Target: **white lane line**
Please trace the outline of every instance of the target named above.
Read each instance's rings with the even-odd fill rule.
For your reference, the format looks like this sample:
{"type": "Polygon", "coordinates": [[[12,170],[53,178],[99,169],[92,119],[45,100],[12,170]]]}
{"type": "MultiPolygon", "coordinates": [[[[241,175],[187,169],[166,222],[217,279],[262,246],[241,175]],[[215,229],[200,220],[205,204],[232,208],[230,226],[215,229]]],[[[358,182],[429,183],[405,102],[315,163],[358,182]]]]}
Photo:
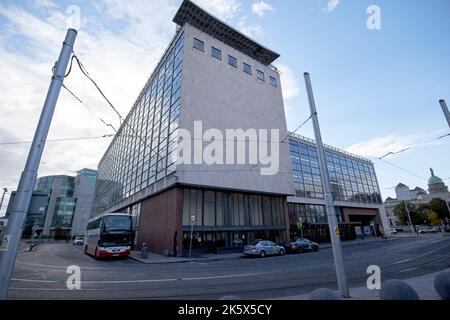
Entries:
{"type": "MultiPolygon", "coordinates": [[[[416,256],[412,258],[396,262],[391,264],[385,265],[381,265],[380,267],[392,266],[393,265],[398,264],[409,261],[418,259],[423,257],[432,253],[448,246],[450,245],[448,244],[445,245],[432,250],[418,256],[416,256]]],[[[410,269],[405,269],[406,271],[410,270],[410,269]]],[[[411,270],[416,268],[416,267],[412,268],[411,269],[411,270]]],[[[401,271],[399,272],[403,272],[405,271],[401,271]]]]}
{"type": "Polygon", "coordinates": [[[95,281],[81,281],[81,284],[107,284],[126,283],[142,283],[161,282],[170,282],[180,280],[175,278],[170,278],[168,279],[162,279],[134,280],[115,280],[95,281]]]}
{"type": "Polygon", "coordinates": [[[382,265],[383,267],[390,266],[403,263],[413,260],[415,259],[413,258],[409,258],[411,259],[407,259],[395,262],[390,264],[382,265]]]}
{"type": "Polygon", "coordinates": [[[23,279],[13,278],[10,280],[14,281],[27,282],[44,283],[58,283],[61,281],[49,280],[39,280],[27,279],[23,279]]]}
{"type": "Polygon", "coordinates": [[[216,279],[231,278],[242,277],[259,275],[272,273],[274,272],[263,272],[259,273],[255,273],[239,274],[230,275],[216,276],[202,277],[198,277],[182,278],[181,280],[189,281],[194,280],[203,280],[216,279]]]}
{"type": "MultiPolygon", "coordinates": [[[[260,273],[255,273],[237,274],[216,276],[200,277],[194,277],[184,278],[176,279],[178,278],[158,279],[131,280],[120,280],[90,281],[81,281],[81,284],[109,284],[132,283],[146,283],[163,282],[184,281],[203,280],[232,278],[253,276],[272,273],[274,272],[262,272],[260,273]]],[[[17,281],[31,282],[54,283],[62,283],[65,281],[43,280],[21,279],[11,279],[17,281]]],[[[42,288],[30,288],[30,290],[47,290],[42,288]]],[[[68,290],[66,289],[58,289],[47,289],[50,290],[68,290]]],[[[21,288],[13,288],[18,290],[21,288]]]]}
{"type": "MultiPolygon", "coordinates": [[[[118,289],[78,289],[74,289],[60,288],[62,289],[54,288],[30,288],[14,287],[10,287],[9,290],[18,290],[37,291],[70,291],[74,292],[81,291],[115,291],[118,289]]],[[[65,298],[60,298],[63,299],[65,298]]]]}
{"type": "Polygon", "coordinates": [[[417,267],[414,267],[410,268],[399,271],[399,273],[402,273],[416,269],[417,269],[417,267]]]}

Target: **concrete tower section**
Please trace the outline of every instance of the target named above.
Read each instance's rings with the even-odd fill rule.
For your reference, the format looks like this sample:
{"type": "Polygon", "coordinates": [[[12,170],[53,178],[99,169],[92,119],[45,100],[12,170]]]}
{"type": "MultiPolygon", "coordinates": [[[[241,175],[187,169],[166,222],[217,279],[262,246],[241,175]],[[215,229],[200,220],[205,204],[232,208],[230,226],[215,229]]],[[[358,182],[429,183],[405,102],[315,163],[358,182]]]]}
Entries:
{"type": "MultiPolygon", "coordinates": [[[[195,143],[199,143],[199,136],[193,137],[201,122],[202,133],[209,129],[215,129],[219,132],[218,147],[223,152],[221,164],[206,163],[205,159],[199,164],[177,164],[178,182],[184,184],[288,195],[294,193],[290,179],[291,165],[287,138],[287,130],[279,72],[274,67],[262,63],[254,58],[202,31],[187,23],[183,25],[185,42],[182,93],[179,128],[188,130],[192,136],[191,158],[194,163],[195,143]],[[260,150],[260,143],[265,144],[270,152],[271,145],[269,141],[273,141],[277,144],[272,164],[273,174],[266,174],[260,169],[271,165],[252,165],[249,160],[251,156],[255,156],[258,163],[262,159],[259,154],[250,155],[249,142],[258,143],[258,154],[260,150]],[[234,131],[241,128],[247,138],[244,164],[237,164],[237,144],[243,142],[241,136],[234,141],[226,134],[228,129],[234,131]],[[227,158],[229,151],[234,152],[234,163],[227,165],[227,158]],[[195,48],[193,44],[198,40],[203,43],[203,51],[195,48]],[[250,73],[244,72],[244,64],[250,66],[250,73]],[[277,137],[271,136],[271,129],[276,129],[277,137]],[[219,52],[220,58],[213,56],[212,50],[219,52]],[[269,83],[270,78],[275,79],[276,86],[269,83]],[[229,59],[235,59],[236,66],[231,65],[229,59]],[[261,135],[261,129],[267,130],[267,135],[261,135]],[[197,122],[197,128],[193,127],[197,122]]],[[[209,142],[204,142],[200,145],[204,151],[209,142]]]]}

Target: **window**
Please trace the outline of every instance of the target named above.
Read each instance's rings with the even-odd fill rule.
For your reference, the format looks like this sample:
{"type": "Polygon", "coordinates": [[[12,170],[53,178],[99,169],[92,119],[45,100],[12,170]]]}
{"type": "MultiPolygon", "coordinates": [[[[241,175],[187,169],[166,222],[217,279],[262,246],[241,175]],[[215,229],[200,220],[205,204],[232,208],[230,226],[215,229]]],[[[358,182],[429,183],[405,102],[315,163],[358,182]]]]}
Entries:
{"type": "Polygon", "coordinates": [[[274,76],[269,76],[269,80],[270,84],[271,85],[275,87],[277,87],[277,82],[276,78],[272,77],[274,76]]]}
{"type": "Polygon", "coordinates": [[[212,47],[212,55],[213,57],[218,59],[221,60],[222,60],[221,51],[219,49],[212,47]]]}
{"type": "Polygon", "coordinates": [[[228,56],[228,64],[236,68],[237,68],[237,59],[231,56],[228,56]]]}
{"type": "Polygon", "coordinates": [[[260,80],[265,81],[265,79],[264,72],[263,72],[259,70],[257,70],[257,78],[260,80]]]}
{"type": "Polygon", "coordinates": [[[243,63],[243,68],[244,72],[249,74],[250,75],[252,74],[251,67],[251,66],[245,63],[243,63]]]}
{"type": "Polygon", "coordinates": [[[194,48],[195,48],[201,51],[204,51],[204,42],[196,38],[194,38],[194,48]]]}

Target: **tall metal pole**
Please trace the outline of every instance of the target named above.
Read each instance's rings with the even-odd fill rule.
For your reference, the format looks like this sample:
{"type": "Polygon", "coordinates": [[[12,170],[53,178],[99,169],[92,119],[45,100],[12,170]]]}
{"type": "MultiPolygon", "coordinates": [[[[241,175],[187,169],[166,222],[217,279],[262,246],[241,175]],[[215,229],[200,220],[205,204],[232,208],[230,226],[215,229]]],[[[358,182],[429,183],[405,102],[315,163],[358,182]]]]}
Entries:
{"type": "Polygon", "coordinates": [[[405,203],[405,207],[407,214],[409,222],[411,226],[412,230],[411,230],[413,234],[416,233],[415,230],[415,228],[413,224],[412,225],[412,221],[410,215],[409,209],[406,200],[405,203]]]}
{"type": "Polygon", "coordinates": [[[312,119],[314,129],[317,151],[320,170],[322,178],[328,221],[329,228],[332,247],[334,258],[338,286],[342,297],[349,298],[350,296],[347,284],[345,269],[343,262],[341,244],[337,219],[333,196],[331,190],[328,171],[326,163],[317,113],[310,79],[309,73],[304,73],[304,75],[312,119]]]}
{"type": "Polygon", "coordinates": [[[441,106],[443,112],[449,126],[450,128],[450,113],[446,104],[445,100],[444,99],[440,99],[442,100],[439,100],[439,102],[441,106]]]}
{"type": "Polygon", "coordinates": [[[9,220],[4,234],[4,238],[8,242],[6,251],[0,251],[0,299],[6,299],[9,285],[13,270],[22,233],[23,226],[30,203],[37,175],[37,172],[56,104],[64,78],[67,67],[73,48],[77,33],[74,29],[68,29],[59,57],[54,69],[51,82],[30,149],[24,170],[21,175],[18,187],[15,195],[9,220]]]}
{"type": "Polygon", "coordinates": [[[3,203],[6,192],[8,192],[8,189],[7,188],[3,188],[3,192],[0,202],[0,212],[1,210],[3,203]]]}

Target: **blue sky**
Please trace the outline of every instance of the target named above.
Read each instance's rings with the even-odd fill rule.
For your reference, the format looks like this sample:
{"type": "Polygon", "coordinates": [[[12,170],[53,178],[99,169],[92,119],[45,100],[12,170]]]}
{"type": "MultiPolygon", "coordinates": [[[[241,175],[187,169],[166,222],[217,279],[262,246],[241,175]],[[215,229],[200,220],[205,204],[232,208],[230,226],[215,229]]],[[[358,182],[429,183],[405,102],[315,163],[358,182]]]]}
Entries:
{"type": "MultiPolygon", "coordinates": [[[[411,146],[418,146],[411,150],[385,159],[415,174],[413,175],[378,160],[374,160],[383,197],[394,195],[391,188],[400,182],[425,188],[430,166],[440,178],[450,178],[450,136],[432,144],[426,142],[450,132],[437,101],[443,97],[450,103],[450,18],[450,1],[373,0],[196,0],[198,4],[264,45],[282,54],[275,64],[282,72],[282,82],[288,126],[292,130],[310,115],[302,73],[310,71],[324,142],[363,156],[376,157],[411,146]],[[369,30],[365,24],[369,15],[365,12],[370,5],[377,5],[381,11],[381,30],[369,30]]],[[[79,33],[75,48],[87,67],[122,113],[126,114],[174,33],[175,26],[171,21],[182,0],[133,0],[58,1],[42,0],[18,1],[4,0],[0,4],[0,93],[4,102],[0,105],[3,117],[0,127],[0,141],[27,141],[32,137],[48,85],[50,71],[59,51],[67,26],[79,27],[79,33]]],[[[62,91],[49,136],[53,138],[103,135],[112,131],[99,122],[97,116],[117,126],[117,118],[80,74],[75,72],[65,83],[87,103],[96,115],[83,107],[62,91]]],[[[101,139],[91,141],[47,144],[39,174],[67,173],[85,167],[95,168],[110,140],[101,139]]],[[[3,160],[0,169],[0,184],[14,190],[28,150],[28,145],[0,146],[3,160]]],[[[302,135],[314,137],[310,123],[297,132],[302,135]]]]}

